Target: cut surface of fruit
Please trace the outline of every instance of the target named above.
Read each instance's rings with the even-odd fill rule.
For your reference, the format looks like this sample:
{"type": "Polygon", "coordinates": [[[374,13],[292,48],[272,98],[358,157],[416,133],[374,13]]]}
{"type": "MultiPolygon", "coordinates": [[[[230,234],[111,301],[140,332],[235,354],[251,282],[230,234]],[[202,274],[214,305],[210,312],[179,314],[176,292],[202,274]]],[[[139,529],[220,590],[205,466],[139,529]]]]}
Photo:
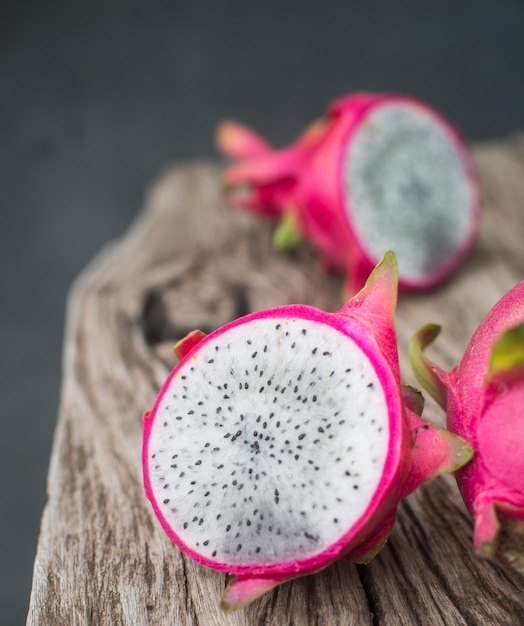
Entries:
{"type": "Polygon", "coordinates": [[[195,554],[194,559],[216,568],[240,572],[244,566],[276,564],[280,571],[297,568],[329,549],[335,555],[347,541],[348,529],[355,531],[359,520],[369,510],[377,493],[389,483],[384,473],[390,445],[390,423],[399,421],[400,404],[388,408],[384,388],[395,397],[395,382],[385,367],[369,359],[364,339],[351,337],[331,322],[327,315],[319,324],[321,312],[304,307],[296,307],[303,317],[284,318],[276,310],[264,318],[246,319],[204,339],[193,354],[189,354],[166,386],[155,409],[156,419],[146,429],[147,481],[160,518],[169,536],[195,554]]]}
{"type": "Polygon", "coordinates": [[[440,271],[463,247],[470,234],[476,201],[475,190],[460,147],[445,125],[431,112],[413,102],[393,101],[377,104],[363,118],[348,142],[344,158],[344,173],[343,180],[346,211],[360,241],[372,259],[378,260],[390,248],[396,252],[400,274],[404,280],[418,282],[440,271]]]}

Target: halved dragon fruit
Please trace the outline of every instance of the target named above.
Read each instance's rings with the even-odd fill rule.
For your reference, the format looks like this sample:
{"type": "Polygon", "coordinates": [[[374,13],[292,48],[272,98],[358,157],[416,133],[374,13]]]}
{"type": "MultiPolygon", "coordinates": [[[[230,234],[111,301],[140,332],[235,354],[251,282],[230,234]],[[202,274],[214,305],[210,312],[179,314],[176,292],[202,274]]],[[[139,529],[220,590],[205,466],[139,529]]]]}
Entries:
{"type": "Polygon", "coordinates": [[[472,246],[478,230],[479,214],[479,194],[477,180],[469,154],[458,134],[443,117],[425,104],[405,96],[359,93],[336,101],[329,107],[325,118],[315,123],[292,145],[276,151],[254,132],[235,122],[225,121],[218,127],[217,146],[224,154],[242,160],[226,170],[223,179],[227,198],[232,204],[281,221],[275,235],[275,245],[284,248],[295,246],[304,235],[316,246],[326,267],[347,272],[349,294],[357,291],[386,250],[394,250],[399,266],[399,286],[401,290],[427,289],[439,283],[455,270],[472,246]]]}
{"type": "Polygon", "coordinates": [[[409,346],[410,359],[417,378],[447,413],[448,428],[467,440],[476,452],[472,462],[457,472],[457,482],[466,505],[474,519],[474,546],[481,555],[488,557],[502,556],[524,574],[524,280],[503,297],[492,309],[472,337],[460,362],[452,371],[446,372],[429,360],[422,351],[439,335],[440,327],[431,324],[421,329],[413,338],[409,346]]]}
{"type": "Polygon", "coordinates": [[[341,556],[360,562],[369,561],[380,549],[392,530],[398,500],[433,475],[456,469],[470,458],[471,448],[459,438],[422,421],[422,396],[411,388],[401,388],[393,317],[396,299],[397,277],[395,258],[390,252],[359,294],[336,313],[327,313],[306,305],[293,305],[257,312],[230,323],[207,336],[197,330],[175,346],[181,360],[166,381],[151,412],[144,417],[143,464],[145,491],[168,537],[198,563],[236,576],[221,600],[225,611],[243,606],[266,591],[290,579],[321,570],[341,556]]]}

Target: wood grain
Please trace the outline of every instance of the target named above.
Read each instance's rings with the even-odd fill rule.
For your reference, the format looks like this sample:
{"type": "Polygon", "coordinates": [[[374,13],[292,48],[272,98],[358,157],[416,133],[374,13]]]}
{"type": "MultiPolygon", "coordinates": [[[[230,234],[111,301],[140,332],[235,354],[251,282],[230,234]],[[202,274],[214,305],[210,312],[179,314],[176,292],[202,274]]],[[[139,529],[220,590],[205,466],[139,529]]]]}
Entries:
{"type": "MultiPolygon", "coordinates": [[[[220,197],[217,164],[199,163],[167,170],[150,191],[145,210],[122,239],[104,249],[76,281],[68,302],[61,401],[48,480],[48,502],[43,515],[27,624],[32,625],[276,625],[471,625],[478,624],[515,625],[524,623],[524,578],[504,565],[479,560],[472,551],[472,527],[452,477],[439,478],[419,489],[402,503],[392,538],[375,561],[359,568],[342,560],[319,574],[298,579],[270,593],[246,609],[226,616],[217,607],[227,576],[192,563],[165,537],[143,493],[141,467],[141,420],[174,362],[172,343],[196,326],[208,331],[250,311],[298,301],[335,311],[342,303],[340,278],[323,276],[306,244],[293,254],[276,253],[271,247],[271,225],[226,207],[220,197]]],[[[470,336],[490,308],[512,286],[524,277],[524,136],[473,147],[481,181],[485,207],[480,238],[471,256],[452,280],[433,293],[403,296],[396,313],[404,382],[414,382],[405,357],[407,341],[416,329],[428,321],[440,323],[444,330],[430,353],[443,367],[452,367],[459,359],[470,336]]],[[[443,414],[428,400],[425,417],[442,424],[443,414]]]]}

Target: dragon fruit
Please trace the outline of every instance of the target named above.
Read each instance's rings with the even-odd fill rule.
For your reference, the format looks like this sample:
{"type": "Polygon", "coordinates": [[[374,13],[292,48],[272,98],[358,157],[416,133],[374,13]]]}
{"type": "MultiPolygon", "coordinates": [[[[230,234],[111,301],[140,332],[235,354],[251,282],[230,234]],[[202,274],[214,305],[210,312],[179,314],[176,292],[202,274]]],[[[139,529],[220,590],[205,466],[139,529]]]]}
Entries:
{"type": "Polygon", "coordinates": [[[457,132],[437,113],[425,104],[404,96],[359,93],[331,103],[325,117],[311,125],[292,146],[276,150],[254,132],[233,121],[224,121],[217,129],[217,148],[226,155],[241,160],[226,169],[223,180],[226,197],[229,203],[281,221],[275,233],[275,244],[281,248],[292,248],[305,236],[319,250],[322,263],[327,269],[347,272],[347,291],[352,294],[361,288],[370,272],[386,250],[393,250],[398,258],[400,291],[428,289],[448,277],[462,261],[473,244],[478,231],[479,213],[479,190],[471,159],[457,132]]]}
{"type": "Polygon", "coordinates": [[[440,327],[432,324],[425,326],[411,340],[409,348],[410,360],[418,380],[447,413],[447,428],[468,441],[476,452],[473,460],[456,474],[457,482],[465,503],[474,520],[474,547],[482,555],[490,558],[496,556],[505,559],[523,572],[524,536],[524,280],[504,296],[492,309],[473,335],[459,364],[450,372],[445,371],[430,361],[423,351],[438,335],[440,327]]]}
{"type": "Polygon", "coordinates": [[[298,576],[318,572],[340,557],[366,563],[378,552],[391,532],[398,502],[422,482],[442,472],[454,470],[469,459],[472,451],[464,440],[422,421],[422,396],[412,388],[401,387],[393,317],[397,292],[397,269],[394,255],[388,252],[360,293],[335,314],[304,305],[289,305],[253,313],[232,322],[206,336],[197,330],[174,347],[180,360],[165,383],[151,412],[144,416],[143,463],[145,491],[166,534],[181,550],[200,564],[234,575],[220,603],[224,611],[241,607],[276,586],[298,576]]]}

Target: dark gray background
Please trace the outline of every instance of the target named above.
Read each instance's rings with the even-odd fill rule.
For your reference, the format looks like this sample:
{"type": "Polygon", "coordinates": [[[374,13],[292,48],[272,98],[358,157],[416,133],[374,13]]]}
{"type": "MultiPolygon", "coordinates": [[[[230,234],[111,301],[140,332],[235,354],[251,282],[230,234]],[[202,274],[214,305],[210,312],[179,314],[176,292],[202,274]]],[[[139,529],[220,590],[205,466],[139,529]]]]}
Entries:
{"type": "Polygon", "coordinates": [[[0,440],[1,511],[0,517],[0,612],[2,624],[18,624],[25,620],[40,517],[45,501],[45,482],[58,404],[65,297],[72,280],[107,241],[120,235],[141,208],[146,188],[166,164],[214,155],[213,132],[217,120],[231,115],[253,126],[278,145],[289,141],[335,97],[358,89],[405,92],[428,101],[461,128],[468,141],[501,137],[524,129],[524,1],[494,0],[422,2],[418,0],[313,2],[265,1],[252,6],[246,1],[203,2],[91,0],[85,3],[36,1],[3,3],[0,16],[0,76],[1,320],[0,324],[2,433],[0,440]]]}

